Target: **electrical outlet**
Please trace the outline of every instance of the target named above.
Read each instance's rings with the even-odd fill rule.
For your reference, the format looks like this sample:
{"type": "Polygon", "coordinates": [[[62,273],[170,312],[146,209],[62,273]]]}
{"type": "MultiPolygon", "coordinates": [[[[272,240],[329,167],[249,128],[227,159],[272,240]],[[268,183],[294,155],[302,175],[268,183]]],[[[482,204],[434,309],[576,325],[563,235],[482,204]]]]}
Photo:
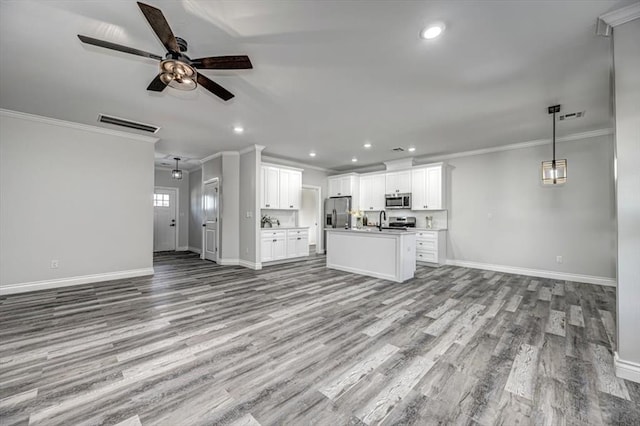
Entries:
{"type": "Polygon", "coordinates": [[[246,218],[252,218],[253,215],[251,211],[247,211],[246,214],[246,218]]]}
{"type": "Polygon", "coordinates": [[[557,256],[556,257],[556,262],[560,264],[564,263],[563,262],[563,256],[559,256],[561,255],[557,256]]]}
{"type": "Polygon", "coordinates": [[[51,260],[50,268],[53,269],[57,269],[59,266],[59,261],[57,260],[51,260]]]}

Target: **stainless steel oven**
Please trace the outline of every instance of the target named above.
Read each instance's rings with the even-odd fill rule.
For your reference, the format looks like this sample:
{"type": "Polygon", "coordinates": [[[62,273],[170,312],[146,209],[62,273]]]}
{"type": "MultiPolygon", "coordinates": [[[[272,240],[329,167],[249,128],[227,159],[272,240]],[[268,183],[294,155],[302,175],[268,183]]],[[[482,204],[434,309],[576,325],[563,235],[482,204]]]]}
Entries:
{"type": "Polygon", "coordinates": [[[385,209],[411,209],[411,193],[399,193],[397,194],[385,194],[385,209]]]}

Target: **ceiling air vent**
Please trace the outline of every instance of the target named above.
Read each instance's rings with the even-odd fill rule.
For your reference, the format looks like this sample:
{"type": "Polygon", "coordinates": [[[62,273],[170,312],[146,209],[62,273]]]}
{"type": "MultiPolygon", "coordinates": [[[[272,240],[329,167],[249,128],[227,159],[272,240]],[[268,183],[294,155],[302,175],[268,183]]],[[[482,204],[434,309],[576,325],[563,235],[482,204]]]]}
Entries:
{"type": "Polygon", "coordinates": [[[404,148],[400,147],[395,147],[397,148],[393,148],[392,151],[397,152],[403,152],[405,151],[404,148]]]}
{"type": "Polygon", "coordinates": [[[560,121],[565,121],[584,117],[585,111],[579,111],[581,112],[566,113],[568,114],[559,115],[557,120],[560,121]]]}
{"type": "Polygon", "coordinates": [[[156,133],[160,129],[159,127],[147,124],[124,119],[116,117],[103,114],[99,114],[98,119],[99,122],[139,130],[151,133],[156,133]]]}

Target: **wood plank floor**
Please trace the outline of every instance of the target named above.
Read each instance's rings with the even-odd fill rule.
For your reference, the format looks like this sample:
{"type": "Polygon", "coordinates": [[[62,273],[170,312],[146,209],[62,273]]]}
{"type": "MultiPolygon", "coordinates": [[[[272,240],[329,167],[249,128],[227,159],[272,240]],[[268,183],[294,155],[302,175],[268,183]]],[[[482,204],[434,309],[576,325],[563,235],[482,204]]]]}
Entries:
{"type": "Polygon", "coordinates": [[[221,267],[186,252],[156,255],[154,276],[0,297],[0,424],[93,425],[312,425],[436,424],[525,425],[640,425],[640,385],[615,378],[611,350],[615,342],[615,289],[454,267],[419,267],[415,279],[402,284],[325,269],[325,256],[254,271],[238,267],[221,267]]]}

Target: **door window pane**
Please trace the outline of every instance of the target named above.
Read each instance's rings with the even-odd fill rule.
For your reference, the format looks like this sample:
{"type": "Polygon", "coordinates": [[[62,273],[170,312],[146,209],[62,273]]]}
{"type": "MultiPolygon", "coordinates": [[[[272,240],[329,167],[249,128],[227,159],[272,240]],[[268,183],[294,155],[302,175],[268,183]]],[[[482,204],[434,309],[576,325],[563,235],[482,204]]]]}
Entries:
{"type": "Polygon", "coordinates": [[[170,207],[169,200],[169,195],[167,194],[158,194],[154,193],[154,200],[153,198],[154,203],[154,207],[170,207]]]}

